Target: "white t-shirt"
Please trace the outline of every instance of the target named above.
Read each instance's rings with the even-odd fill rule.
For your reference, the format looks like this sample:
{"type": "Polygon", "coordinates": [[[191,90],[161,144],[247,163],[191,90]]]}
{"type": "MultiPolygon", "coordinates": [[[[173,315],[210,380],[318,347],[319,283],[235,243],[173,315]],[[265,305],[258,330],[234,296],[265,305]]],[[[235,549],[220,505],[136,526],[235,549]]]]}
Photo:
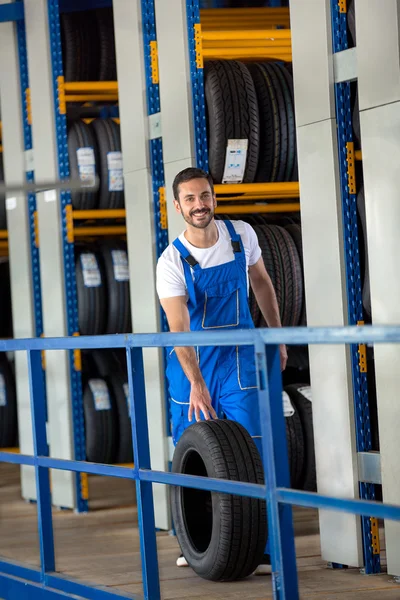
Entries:
{"type": "MultiPolygon", "coordinates": [[[[184,296],[188,297],[183,266],[180,253],[171,242],[157,261],[156,280],[157,292],[160,299],[178,296],[184,296]]],[[[224,222],[220,220],[215,220],[219,235],[216,244],[208,248],[201,248],[195,247],[188,242],[182,232],[179,239],[203,269],[223,264],[234,260],[234,255],[231,243],[231,237],[224,222]]],[[[243,221],[232,221],[235,230],[241,237],[245,253],[247,269],[258,262],[261,255],[261,251],[255,231],[249,224],[243,221]]]]}

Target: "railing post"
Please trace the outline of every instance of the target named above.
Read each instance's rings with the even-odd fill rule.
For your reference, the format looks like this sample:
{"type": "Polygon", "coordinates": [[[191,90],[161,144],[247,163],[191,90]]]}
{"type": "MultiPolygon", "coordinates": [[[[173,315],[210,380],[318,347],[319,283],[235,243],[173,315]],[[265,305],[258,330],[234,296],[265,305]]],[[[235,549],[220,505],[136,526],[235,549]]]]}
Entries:
{"type": "Polygon", "coordinates": [[[275,600],[298,600],[298,585],[292,511],[290,505],[279,505],[276,496],[276,487],[283,487],[290,488],[290,480],[284,416],[282,401],[282,387],[279,350],[278,346],[266,346],[260,338],[255,344],[258,377],[259,395],[259,405],[262,441],[262,459],[264,467],[267,492],[266,494],[272,574],[273,595],[275,600]]]}
{"type": "MultiPolygon", "coordinates": [[[[135,470],[139,473],[140,469],[151,469],[145,385],[143,358],[143,352],[141,348],[131,348],[127,347],[127,357],[130,413],[131,417],[135,470]]],[[[143,589],[145,600],[160,600],[160,589],[155,524],[152,482],[141,481],[139,476],[136,480],[136,490],[142,567],[143,589]]]]}
{"type": "Polygon", "coordinates": [[[45,583],[46,573],[55,571],[55,563],[50,484],[49,468],[38,466],[37,461],[37,456],[48,456],[48,449],[46,427],[46,405],[44,381],[42,367],[42,358],[40,350],[29,350],[28,359],[30,394],[32,421],[33,444],[35,461],[35,469],[37,504],[38,530],[39,534],[42,580],[45,583]]]}

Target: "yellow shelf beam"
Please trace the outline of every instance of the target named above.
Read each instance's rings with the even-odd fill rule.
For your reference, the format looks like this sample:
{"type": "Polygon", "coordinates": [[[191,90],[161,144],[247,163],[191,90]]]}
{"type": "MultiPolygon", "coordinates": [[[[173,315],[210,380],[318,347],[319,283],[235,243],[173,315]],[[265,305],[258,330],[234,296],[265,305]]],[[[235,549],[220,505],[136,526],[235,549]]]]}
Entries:
{"type": "Polygon", "coordinates": [[[242,194],[262,195],[264,199],[295,198],[300,197],[299,182],[274,182],[272,183],[233,184],[218,184],[214,186],[215,192],[217,196],[225,196],[228,194],[232,194],[236,196],[242,194]]]}
{"type": "Polygon", "coordinates": [[[73,220],[101,219],[111,219],[126,218],[126,209],[103,209],[105,210],[97,209],[92,210],[74,210],[72,214],[73,216],[73,220]]]}
{"type": "Polygon", "coordinates": [[[106,94],[95,94],[91,95],[85,94],[66,94],[65,99],[65,103],[78,102],[118,102],[118,95],[106,94]]]}
{"type": "Polygon", "coordinates": [[[292,62],[292,56],[291,52],[279,52],[274,49],[262,48],[205,48],[202,52],[204,59],[210,60],[213,59],[229,59],[242,60],[251,59],[255,61],[260,60],[274,60],[286,62],[292,62]]]}
{"type": "Polygon", "coordinates": [[[95,93],[110,94],[114,94],[118,93],[118,81],[103,81],[99,82],[95,81],[87,82],[65,82],[64,87],[65,93],[83,93],[88,94],[95,93]]]}
{"type": "Polygon", "coordinates": [[[278,203],[276,204],[267,204],[263,205],[255,204],[243,205],[217,206],[216,211],[217,214],[250,214],[273,213],[296,212],[300,212],[300,203],[278,203]]]}
{"type": "Polygon", "coordinates": [[[224,42],[230,40],[236,41],[239,40],[243,41],[252,40],[256,40],[274,43],[278,40],[282,40],[291,42],[291,30],[275,30],[256,29],[249,31],[238,30],[222,31],[202,31],[202,37],[204,41],[217,41],[224,42]]]}
{"type": "Polygon", "coordinates": [[[74,228],[74,237],[93,237],[113,235],[125,235],[127,231],[125,224],[120,226],[111,226],[89,227],[82,227],[74,228]]]}
{"type": "Polygon", "coordinates": [[[0,230],[0,240],[8,240],[8,231],[6,230],[0,230]]]}
{"type": "Polygon", "coordinates": [[[354,155],[356,160],[361,161],[362,159],[362,151],[360,150],[356,150],[358,151],[355,151],[354,155]]]}

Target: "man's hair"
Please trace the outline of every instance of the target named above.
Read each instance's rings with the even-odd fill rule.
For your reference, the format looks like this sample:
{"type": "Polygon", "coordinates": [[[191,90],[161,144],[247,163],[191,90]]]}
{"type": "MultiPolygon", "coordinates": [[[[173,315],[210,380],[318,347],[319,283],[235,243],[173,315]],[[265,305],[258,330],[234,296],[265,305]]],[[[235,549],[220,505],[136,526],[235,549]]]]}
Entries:
{"type": "Polygon", "coordinates": [[[207,180],[210,186],[212,194],[214,194],[214,188],[213,181],[211,175],[202,169],[190,167],[183,170],[177,174],[174,180],[173,185],[173,192],[175,200],[179,202],[179,188],[180,184],[188,182],[194,179],[203,179],[207,180]]]}

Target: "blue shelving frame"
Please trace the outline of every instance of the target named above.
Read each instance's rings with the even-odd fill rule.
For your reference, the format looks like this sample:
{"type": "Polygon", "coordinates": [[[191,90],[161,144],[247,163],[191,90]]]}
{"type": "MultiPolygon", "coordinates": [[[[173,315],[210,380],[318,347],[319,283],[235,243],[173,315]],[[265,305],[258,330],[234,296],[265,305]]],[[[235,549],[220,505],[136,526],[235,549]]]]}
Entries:
{"type": "MultiPolygon", "coordinates": [[[[362,292],[357,215],[357,195],[350,192],[348,144],[353,142],[352,115],[351,111],[350,82],[335,83],[337,130],[343,214],[343,222],[349,325],[356,325],[364,322],[364,314],[362,300],[362,292]]],[[[372,442],[368,396],[367,373],[360,368],[360,360],[359,349],[358,345],[351,345],[352,373],[355,417],[357,452],[369,452],[372,448],[372,442]]],[[[378,534],[376,520],[372,522],[370,517],[362,516],[362,526],[365,574],[380,573],[380,555],[373,537],[378,534]]],[[[347,28],[347,14],[339,0],[331,0],[333,48],[335,53],[348,49],[347,28]]],[[[360,497],[369,500],[375,500],[375,488],[374,484],[359,482],[360,497]]]]}

